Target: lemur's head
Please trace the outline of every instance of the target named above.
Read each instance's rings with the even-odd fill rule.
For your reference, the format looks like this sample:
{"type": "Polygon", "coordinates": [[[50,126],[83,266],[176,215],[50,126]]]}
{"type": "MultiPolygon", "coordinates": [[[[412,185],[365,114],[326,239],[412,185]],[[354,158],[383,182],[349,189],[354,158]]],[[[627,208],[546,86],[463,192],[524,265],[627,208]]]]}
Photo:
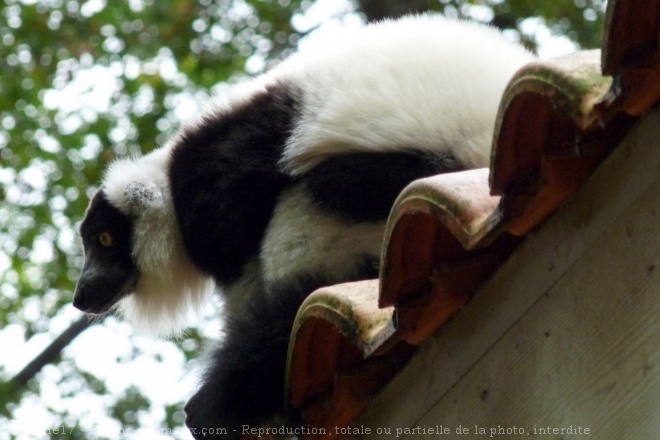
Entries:
{"type": "Polygon", "coordinates": [[[167,173],[169,153],[163,148],[143,157],[119,160],[111,165],[103,180],[101,188],[92,199],[80,228],[84,254],[84,265],[76,289],[73,303],[76,308],[89,314],[103,314],[115,309],[140,329],[161,334],[179,330],[183,320],[191,307],[198,309],[210,290],[210,280],[193,266],[183,247],[170,195],[167,173]]]}
{"type": "Polygon", "coordinates": [[[77,285],[73,303],[75,307],[87,313],[98,314],[106,313],[121,299],[134,291],[138,281],[140,272],[132,254],[133,223],[131,218],[111,204],[103,190],[99,190],[90,203],[85,218],[80,227],[80,232],[84,250],[84,266],[77,285]]]}

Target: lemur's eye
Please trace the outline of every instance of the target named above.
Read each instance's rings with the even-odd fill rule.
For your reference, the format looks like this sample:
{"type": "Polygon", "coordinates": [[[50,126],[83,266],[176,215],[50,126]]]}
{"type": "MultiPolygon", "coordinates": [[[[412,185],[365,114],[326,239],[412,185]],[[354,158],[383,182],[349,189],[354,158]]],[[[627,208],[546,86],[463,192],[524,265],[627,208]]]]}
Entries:
{"type": "Polygon", "coordinates": [[[107,231],[104,231],[99,234],[98,238],[101,245],[107,248],[108,248],[112,247],[113,241],[113,237],[111,233],[107,231]]]}

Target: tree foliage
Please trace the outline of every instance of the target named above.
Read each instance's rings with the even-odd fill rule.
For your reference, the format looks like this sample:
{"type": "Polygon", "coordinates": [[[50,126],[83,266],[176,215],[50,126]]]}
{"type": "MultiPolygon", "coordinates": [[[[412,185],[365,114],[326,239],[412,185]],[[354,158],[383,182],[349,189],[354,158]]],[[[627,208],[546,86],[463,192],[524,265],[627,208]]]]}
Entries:
{"type": "MultiPolygon", "coordinates": [[[[307,0],[135,0],[112,2],[105,0],[6,0],[0,7],[0,185],[0,329],[0,334],[18,330],[26,344],[40,337],[52,341],[80,316],[70,306],[72,293],[82,262],[75,229],[106,165],[116,157],[147,152],[163,142],[181,122],[197,110],[206,95],[243,76],[259,73],[272,62],[292,50],[296,42],[321,24],[322,11],[334,3],[334,10],[324,13],[338,22],[349,17],[371,20],[429,9],[455,16],[469,16],[509,30],[533,48],[539,42],[531,30],[544,26],[553,34],[562,35],[585,47],[599,47],[604,0],[557,0],[550,2],[503,0],[411,0],[315,1],[307,0]]],[[[75,353],[66,350],[49,360],[57,370],[55,384],[61,396],[105,399],[109,392],[100,380],[77,365],[75,353]]],[[[27,399],[42,395],[43,376],[39,374],[24,381],[11,381],[12,374],[0,361],[0,417],[9,420],[27,399]]],[[[138,426],[138,414],[155,404],[138,389],[129,385],[122,396],[106,400],[107,413],[123,426],[138,426]]],[[[204,337],[193,330],[175,343],[185,360],[197,356],[204,337]]],[[[161,425],[173,429],[182,423],[181,404],[165,404],[161,425]]],[[[67,426],[85,428],[69,409],[48,408],[56,421],[67,426]]],[[[20,434],[9,429],[0,440],[20,434]]]]}

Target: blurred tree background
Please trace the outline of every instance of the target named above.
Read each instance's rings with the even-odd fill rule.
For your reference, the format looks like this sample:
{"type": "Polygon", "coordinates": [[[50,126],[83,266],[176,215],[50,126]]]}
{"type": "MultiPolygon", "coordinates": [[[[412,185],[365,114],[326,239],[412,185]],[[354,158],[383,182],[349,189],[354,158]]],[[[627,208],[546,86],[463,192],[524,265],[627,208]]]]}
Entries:
{"type": "Polygon", "coordinates": [[[243,77],[257,74],[288,53],[310,33],[422,10],[444,11],[449,16],[468,17],[503,28],[509,36],[540,52],[559,45],[565,51],[599,46],[605,0],[555,0],[549,3],[524,0],[181,0],[3,0],[0,23],[0,439],[58,437],[64,432],[76,438],[190,438],[183,426],[182,403],[194,385],[195,361],[206,341],[214,337],[218,326],[198,326],[174,341],[157,341],[132,335],[130,328],[111,317],[91,327],[69,304],[82,261],[75,230],[105,166],[118,156],[148,152],[166,139],[181,122],[197,111],[206,96],[243,77]],[[162,388],[182,388],[163,395],[144,381],[148,377],[162,388]],[[175,371],[158,369],[172,363],[175,371]],[[60,341],[44,353],[44,349],[53,341],[60,341]],[[36,357],[37,361],[18,373],[36,357]]]}

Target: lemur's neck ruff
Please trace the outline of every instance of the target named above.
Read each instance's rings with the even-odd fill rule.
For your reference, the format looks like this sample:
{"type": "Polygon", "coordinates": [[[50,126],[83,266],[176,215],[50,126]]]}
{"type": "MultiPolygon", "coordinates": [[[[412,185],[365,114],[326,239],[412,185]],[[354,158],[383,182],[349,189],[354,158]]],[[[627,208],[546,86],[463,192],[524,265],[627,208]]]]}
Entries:
{"type": "Polygon", "coordinates": [[[174,210],[168,177],[169,146],[165,146],[143,157],[118,160],[111,165],[103,179],[102,188],[111,204],[133,220],[133,233],[132,254],[140,273],[139,280],[133,293],[123,297],[118,306],[118,311],[139,330],[159,334],[169,334],[178,332],[185,326],[190,312],[198,312],[208,299],[213,287],[210,277],[200,272],[191,262],[184,248],[174,210]]]}

